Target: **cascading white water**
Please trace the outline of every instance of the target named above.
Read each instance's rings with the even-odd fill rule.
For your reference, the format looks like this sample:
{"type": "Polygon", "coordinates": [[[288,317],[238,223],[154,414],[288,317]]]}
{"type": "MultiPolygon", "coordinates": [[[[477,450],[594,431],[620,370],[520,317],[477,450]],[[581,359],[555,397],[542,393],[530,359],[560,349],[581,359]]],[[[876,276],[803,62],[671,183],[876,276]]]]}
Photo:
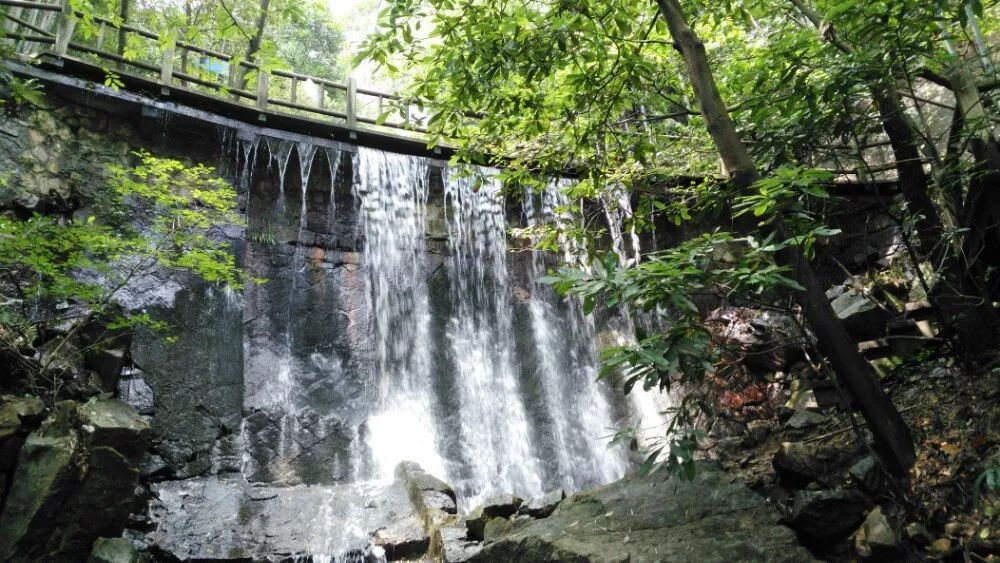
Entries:
{"type": "Polygon", "coordinates": [[[542,471],[534,447],[517,375],[512,289],[508,279],[506,229],[500,186],[494,170],[479,169],[465,176],[446,170],[444,179],[449,242],[448,270],[453,311],[448,323],[447,335],[455,362],[462,450],[466,460],[461,477],[455,484],[474,502],[478,497],[493,493],[514,491],[529,497],[543,493],[542,471]]]}
{"type": "Polygon", "coordinates": [[[628,264],[638,262],[641,251],[639,239],[634,226],[630,225],[625,229],[626,219],[632,217],[633,211],[628,193],[621,185],[616,185],[609,188],[606,193],[601,195],[601,202],[607,218],[614,252],[621,258],[623,263],[628,264]]]}
{"type": "MultiPolygon", "coordinates": [[[[451,483],[469,506],[494,493],[511,492],[530,497],[556,486],[573,489],[621,478],[629,464],[623,451],[607,447],[607,437],[614,432],[616,418],[605,383],[596,381],[595,329],[575,301],[560,299],[547,287],[530,281],[532,296],[525,306],[517,307],[510,271],[504,204],[496,170],[475,168],[470,175],[445,167],[442,173],[448,245],[444,263],[448,288],[446,299],[429,299],[426,237],[430,169],[427,161],[362,148],[358,151],[355,186],[361,207],[360,220],[365,238],[363,263],[367,273],[375,346],[375,410],[368,420],[368,443],[379,475],[388,476],[398,462],[410,458],[451,483]],[[526,319],[527,337],[518,337],[517,314],[526,319]],[[436,318],[442,318],[443,332],[435,336],[431,326],[436,318]]],[[[543,194],[542,209],[528,213],[531,222],[556,220],[554,208],[563,202],[558,184],[543,194]]],[[[533,253],[532,278],[543,275],[542,253],[533,253]]],[[[567,240],[567,252],[575,252],[567,240]]]]}
{"type": "MultiPolygon", "coordinates": [[[[557,456],[560,482],[563,487],[572,490],[584,484],[605,483],[623,476],[628,466],[623,452],[607,447],[605,436],[615,432],[612,409],[607,395],[608,389],[596,381],[596,337],[593,320],[585,316],[577,300],[558,298],[550,288],[536,281],[545,273],[544,253],[533,249],[531,266],[533,283],[530,305],[533,338],[538,358],[538,378],[542,382],[546,403],[553,420],[553,445],[557,456]]],[[[566,180],[555,180],[539,194],[528,193],[523,204],[527,226],[532,227],[563,221],[555,209],[568,204],[562,189],[566,180]]],[[[568,254],[580,252],[574,243],[563,238],[561,244],[568,254]]],[[[571,264],[580,260],[580,255],[565,259],[571,264]]]]}
{"type": "Polygon", "coordinates": [[[430,315],[425,266],[425,213],[429,182],[427,161],[420,159],[360,147],[357,157],[354,187],[360,206],[359,218],[365,238],[363,261],[370,287],[367,296],[372,317],[375,354],[373,385],[375,410],[368,420],[368,442],[378,477],[390,477],[396,465],[403,460],[417,461],[425,470],[438,475],[445,475],[444,462],[439,450],[432,395],[430,315]]]}
{"type": "MultiPolygon", "coordinates": [[[[631,202],[627,191],[619,185],[609,187],[608,192],[601,196],[601,203],[607,219],[612,240],[612,249],[618,256],[621,264],[637,264],[642,253],[639,238],[633,225],[625,226],[633,214],[631,202]]],[[[640,439],[647,443],[662,438],[663,413],[670,405],[670,399],[666,394],[656,390],[645,390],[636,385],[630,394],[637,419],[633,421],[633,426],[637,428],[640,439]]],[[[618,311],[625,328],[616,335],[617,344],[633,344],[636,340],[636,330],[637,322],[647,332],[651,332],[659,320],[658,316],[661,312],[658,308],[648,313],[635,313],[623,307],[618,311]]]]}

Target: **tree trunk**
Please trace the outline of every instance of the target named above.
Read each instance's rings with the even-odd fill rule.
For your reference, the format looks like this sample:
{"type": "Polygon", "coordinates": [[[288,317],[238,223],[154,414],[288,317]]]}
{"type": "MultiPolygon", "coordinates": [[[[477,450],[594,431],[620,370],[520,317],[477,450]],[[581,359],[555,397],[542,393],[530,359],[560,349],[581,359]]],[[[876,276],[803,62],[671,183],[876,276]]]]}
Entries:
{"type": "MultiPolygon", "coordinates": [[[[800,249],[791,247],[780,252],[777,258],[781,264],[791,268],[795,278],[805,289],[796,296],[816,337],[820,352],[828,358],[841,385],[848,391],[872,430],[880,457],[891,472],[903,476],[915,460],[915,452],[909,428],[882,388],[872,368],[859,352],[855,343],[829,303],[818,279],[800,249]]],[[[759,177],[756,167],[738,133],[715,84],[703,44],[689,25],[677,0],[657,0],[659,10],[665,19],[676,46],[683,56],[696,95],[710,134],[735,184],[746,191],[759,177]]],[[[789,230],[780,217],[776,223],[776,231],[782,241],[790,238],[789,230]]]]}
{"type": "MultiPolygon", "coordinates": [[[[245,60],[248,62],[253,62],[262,45],[262,42],[266,26],[269,9],[270,0],[260,0],[259,8],[259,12],[255,27],[255,34],[250,40],[246,54],[245,60]]],[[[248,70],[245,66],[240,74],[238,88],[243,89],[246,85],[246,77],[248,70]]]]}
{"type": "Polygon", "coordinates": [[[116,50],[119,57],[123,56],[125,51],[127,39],[127,34],[124,27],[128,22],[130,11],[130,6],[131,0],[122,0],[119,9],[119,19],[120,17],[122,27],[119,27],[118,32],[116,50]]]}
{"type": "Polygon", "coordinates": [[[939,212],[930,197],[930,178],[924,169],[918,146],[917,137],[905,116],[901,97],[891,84],[884,86],[872,85],[871,92],[878,108],[883,128],[888,136],[896,165],[899,186],[905,200],[909,203],[912,211],[921,216],[917,224],[917,237],[920,242],[925,255],[934,253],[935,249],[942,245],[943,224],[939,212]]]}

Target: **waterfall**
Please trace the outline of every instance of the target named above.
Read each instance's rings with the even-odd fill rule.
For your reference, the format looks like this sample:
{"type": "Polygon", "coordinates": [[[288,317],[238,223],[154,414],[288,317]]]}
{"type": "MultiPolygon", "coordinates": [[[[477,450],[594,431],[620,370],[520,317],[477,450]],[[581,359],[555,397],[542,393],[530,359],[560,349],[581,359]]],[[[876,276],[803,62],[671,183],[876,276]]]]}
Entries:
{"type": "Polygon", "coordinates": [[[526,496],[543,494],[540,468],[518,382],[514,339],[512,289],[508,279],[506,229],[500,186],[494,170],[479,169],[466,176],[447,171],[444,184],[448,217],[449,252],[448,265],[453,311],[447,334],[455,364],[460,409],[459,413],[462,451],[467,460],[465,470],[457,484],[462,492],[473,498],[492,493],[516,491],[526,496]]]}
{"type": "Polygon", "coordinates": [[[425,209],[428,195],[429,171],[426,160],[364,148],[359,148],[354,187],[360,206],[359,218],[365,239],[363,264],[370,287],[367,296],[374,332],[375,361],[372,385],[376,409],[368,421],[368,439],[377,475],[384,478],[390,477],[397,463],[404,460],[417,461],[425,470],[438,475],[445,474],[443,460],[439,452],[432,394],[430,319],[429,300],[425,268],[425,209]]]}
{"type": "MultiPolygon", "coordinates": [[[[410,459],[451,483],[469,507],[493,493],[512,492],[529,498],[556,486],[572,490],[622,477],[629,464],[624,451],[607,448],[608,436],[614,432],[617,418],[606,384],[596,381],[596,330],[577,302],[555,296],[549,288],[533,281],[544,273],[543,252],[532,253],[528,303],[518,303],[510,272],[505,209],[497,170],[482,168],[459,170],[441,166],[447,246],[443,263],[445,281],[432,291],[448,291],[434,299],[429,281],[433,274],[427,238],[430,210],[431,170],[429,161],[362,148],[358,151],[355,187],[364,239],[363,262],[368,281],[375,355],[371,384],[375,408],[367,423],[367,440],[378,476],[387,477],[399,461],[410,459]]],[[[529,223],[559,220],[554,210],[563,203],[559,182],[543,193],[541,209],[527,211],[529,223]]],[[[579,251],[565,240],[568,255],[579,251]]]]}
{"type": "MultiPolygon", "coordinates": [[[[555,488],[575,490],[621,478],[632,460],[621,447],[608,448],[609,438],[634,408],[616,399],[606,382],[596,380],[598,328],[576,299],[563,298],[537,281],[560,257],[542,251],[518,254],[507,247],[508,213],[498,170],[474,167],[459,170],[443,162],[359,147],[351,152],[350,192],[336,195],[342,150],[324,144],[253,136],[235,141],[235,173],[242,192],[254,191],[248,209],[251,227],[268,236],[248,237],[253,260],[268,283],[248,291],[254,316],[247,321],[244,441],[244,470],[251,481],[275,483],[388,483],[400,461],[413,461],[452,485],[466,510],[492,494],[511,493],[533,498],[555,488]],[[325,158],[331,186],[320,185],[314,159],[325,158]],[[299,178],[302,202],[291,203],[300,192],[291,186],[299,178]],[[322,201],[325,218],[315,217],[322,201]],[[253,170],[255,160],[269,170],[253,170]]],[[[566,180],[556,180],[524,200],[522,219],[530,226],[567,221],[566,180]]],[[[583,246],[566,237],[559,241],[565,262],[587,263],[583,246]]],[[[317,546],[315,553],[332,553],[337,549],[317,546]]],[[[344,540],[330,535],[331,547],[344,540]]]]}
{"type": "Polygon", "coordinates": [[[625,226],[625,219],[630,218],[633,212],[628,192],[621,185],[616,185],[609,188],[600,198],[608,223],[614,252],[619,256],[623,264],[633,264],[638,262],[641,251],[639,239],[634,226],[630,225],[626,231],[625,226]]]}
{"type": "MultiPolygon", "coordinates": [[[[601,204],[608,222],[613,251],[618,255],[620,263],[624,265],[638,264],[641,254],[641,248],[639,238],[634,226],[630,224],[626,230],[626,220],[632,217],[633,211],[628,192],[620,184],[608,188],[601,196],[601,204]]],[[[664,423],[663,412],[670,407],[671,401],[667,395],[657,390],[646,390],[636,385],[629,394],[633,407],[634,415],[633,426],[638,428],[640,439],[646,444],[662,438],[661,428],[664,423]]],[[[616,334],[617,344],[631,344],[636,342],[637,325],[642,327],[648,334],[661,324],[663,312],[658,308],[648,312],[637,311],[633,312],[624,307],[619,307],[618,313],[624,327],[616,334]]]]}
{"type": "MultiPolygon", "coordinates": [[[[604,437],[615,432],[613,411],[606,386],[596,382],[596,332],[592,318],[585,316],[579,302],[573,299],[557,297],[551,288],[534,281],[546,273],[545,253],[532,249],[531,273],[533,282],[529,305],[536,353],[539,358],[538,379],[542,382],[547,406],[553,418],[553,447],[557,457],[561,485],[571,491],[587,484],[608,482],[621,477],[627,469],[627,461],[622,452],[608,448],[604,437]]],[[[569,203],[562,191],[566,180],[555,180],[539,194],[529,193],[523,203],[525,219],[529,227],[565,221],[555,210],[569,203]]],[[[563,236],[559,241],[566,253],[564,260],[568,263],[578,263],[582,258],[581,248],[563,236]]]]}

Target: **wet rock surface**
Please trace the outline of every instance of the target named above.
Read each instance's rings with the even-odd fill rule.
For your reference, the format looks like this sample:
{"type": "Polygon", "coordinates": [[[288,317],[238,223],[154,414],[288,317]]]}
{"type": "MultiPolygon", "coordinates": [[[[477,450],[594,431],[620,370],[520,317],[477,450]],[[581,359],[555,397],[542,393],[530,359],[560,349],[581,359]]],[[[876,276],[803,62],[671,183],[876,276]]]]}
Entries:
{"type": "Polygon", "coordinates": [[[401,481],[385,485],[362,483],[352,485],[275,487],[251,486],[241,479],[198,478],[183,481],[158,483],[152,487],[154,497],[150,511],[155,529],[148,538],[160,550],[182,561],[213,559],[241,559],[274,560],[323,554],[363,556],[370,552],[373,544],[378,545],[390,559],[417,557],[427,550],[430,541],[401,481]]]}
{"type": "Polygon", "coordinates": [[[474,509],[465,520],[468,538],[481,541],[484,539],[484,533],[487,526],[492,520],[500,518],[508,518],[514,515],[523,502],[521,498],[511,494],[494,495],[486,500],[484,504],[474,509]]]}
{"type": "Polygon", "coordinates": [[[458,563],[468,561],[482,550],[483,546],[481,542],[468,539],[465,527],[445,527],[440,529],[440,536],[442,543],[441,554],[444,560],[450,563],[458,563]]]}
{"type": "Polygon", "coordinates": [[[543,518],[550,515],[566,497],[566,493],[563,489],[558,489],[543,496],[527,500],[518,508],[518,514],[522,514],[536,518],[543,518]]]}
{"type": "Polygon", "coordinates": [[[629,477],[608,485],[573,495],[562,502],[551,516],[526,523],[493,542],[468,559],[472,561],[661,561],[720,562],[743,561],[812,561],[812,557],[798,542],[793,531],[779,524],[780,514],[762,499],[741,485],[729,483],[721,474],[708,470],[701,473],[694,482],[679,482],[657,473],[644,477],[629,477]]]}

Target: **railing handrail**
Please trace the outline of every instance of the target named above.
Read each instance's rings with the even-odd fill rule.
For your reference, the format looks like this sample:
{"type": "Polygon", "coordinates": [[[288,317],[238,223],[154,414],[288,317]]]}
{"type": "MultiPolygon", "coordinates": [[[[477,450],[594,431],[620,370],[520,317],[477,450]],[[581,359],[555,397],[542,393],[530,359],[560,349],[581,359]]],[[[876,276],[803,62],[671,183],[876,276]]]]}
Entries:
{"type": "MultiPolygon", "coordinates": [[[[101,16],[90,16],[89,20],[101,25],[97,47],[71,42],[77,21],[86,17],[84,13],[71,9],[68,0],[62,0],[57,3],[46,3],[35,0],[0,0],[0,7],[17,8],[58,14],[55,33],[7,12],[5,19],[41,35],[36,36],[20,33],[8,34],[9,38],[52,46],[51,53],[57,56],[66,56],[68,49],[89,54],[123,65],[128,65],[145,72],[159,73],[164,95],[169,93],[169,88],[175,88],[174,79],[208,88],[228,96],[236,103],[243,105],[255,105],[263,112],[270,105],[323,116],[344,119],[351,128],[361,123],[420,133],[427,132],[410,121],[412,103],[401,95],[369,88],[359,88],[352,77],[345,83],[284,69],[265,69],[255,62],[242,60],[237,56],[175,38],[163,45],[159,66],[103,49],[103,39],[106,27],[135,34],[160,43],[164,38],[158,33],[101,16]],[[216,82],[188,73],[185,68],[174,69],[174,56],[177,49],[203,55],[227,63],[228,83],[216,82]],[[356,98],[360,94],[378,100],[378,113],[382,112],[384,102],[405,104],[405,121],[401,123],[379,123],[373,118],[357,115],[359,105],[356,98]],[[269,97],[268,89],[268,77],[272,75],[291,80],[290,99],[269,97]],[[319,96],[314,106],[298,102],[298,82],[310,82],[320,87],[319,96]],[[326,107],[326,93],[332,90],[346,93],[346,111],[342,112],[326,107]],[[248,71],[257,71],[257,91],[253,92],[240,88],[248,71]]],[[[260,119],[266,118],[262,112],[260,119]]]]}

